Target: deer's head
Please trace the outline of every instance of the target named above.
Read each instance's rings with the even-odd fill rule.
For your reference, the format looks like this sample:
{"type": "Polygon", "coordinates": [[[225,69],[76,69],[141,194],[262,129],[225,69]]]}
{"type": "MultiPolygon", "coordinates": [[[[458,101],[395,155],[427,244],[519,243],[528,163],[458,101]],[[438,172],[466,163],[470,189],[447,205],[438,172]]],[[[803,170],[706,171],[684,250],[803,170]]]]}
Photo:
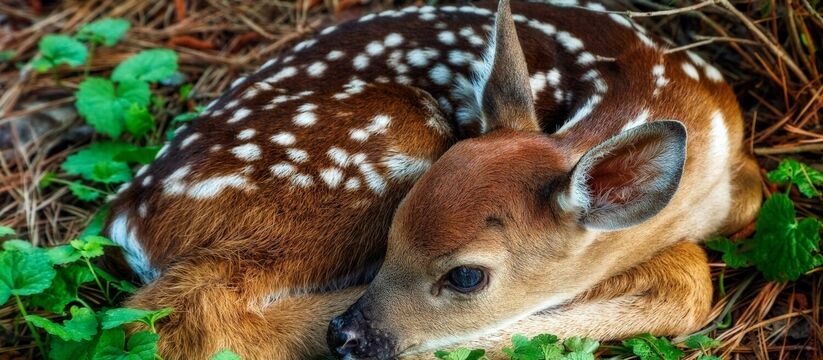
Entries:
{"type": "Polygon", "coordinates": [[[597,282],[607,272],[605,259],[612,255],[601,247],[594,247],[603,233],[620,231],[648,220],[666,207],[678,187],[686,156],[686,129],[677,121],[658,121],[628,129],[579,154],[559,138],[541,133],[534,109],[526,64],[518,41],[507,0],[503,0],[498,10],[494,35],[495,42],[487,54],[485,72],[481,71],[475,86],[476,100],[485,135],[456,144],[416,183],[395,214],[384,264],[364,295],[347,312],[331,321],[328,337],[331,350],[339,356],[357,359],[380,359],[442,347],[499,329],[535,312],[562,304],[597,282]]]}

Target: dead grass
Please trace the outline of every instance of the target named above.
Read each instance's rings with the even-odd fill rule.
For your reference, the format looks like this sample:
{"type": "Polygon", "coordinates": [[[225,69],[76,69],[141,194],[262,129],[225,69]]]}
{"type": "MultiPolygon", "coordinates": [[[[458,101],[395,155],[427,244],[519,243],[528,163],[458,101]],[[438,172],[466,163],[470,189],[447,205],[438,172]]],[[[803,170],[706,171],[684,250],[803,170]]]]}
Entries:
{"type": "MultiPolygon", "coordinates": [[[[53,76],[21,72],[14,64],[27,62],[35,53],[38,39],[47,33],[72,33],[82,24],[106,16],[127,18],[134,25],[127,38],[114,48],[100,48],[89,68],[92,74],[105,73],[124,58],[140,50],[161,47],[172,48],[180,54],[181,70],[193,85],[194,98],[189,101],[169,101],[159,117],[162,134],[171,117],[218,96],[234,78],[253,69],[295,39],[318,28],[323,23],[341,21],[372,10],[395,6],[387,2],[362,6],[358,0],[307,0],[308,6],[298,6],[292,1],[208,0],[195,1],[169,0],[106,0],[72,1],[9,0],[0,3],[0,50],[15,49],[14,62],[0,63],[0,130],[11,136],[8,126],[21,116],[40,117],[46,112],[72,108],[72,92],[82,78],[84,69],[59,71],[60,87],[53,76]]],[[[647,0],[619,0],[631,12],[624,12],[655,33],[671,38],[672,52],[690,48],[717,64],[735,89],[749,125],[748,143],[764,169],[772,169],[781,158],[794,157],[823,170],[823,124],[820,117],[823,104],[823,56],[816,54],[823,43],[823,0],[745,0],[669,1],[664,4],[647,0]]],[[[821,311],[823,296],[823,268],[816,269],[797,282],[785,284],[766,282],[750,270],[729,270],[719,261],[711,265],[719,287],[715,309],[718,320],[707,326],[708,334],[723,341],[718,354],[726,358],[823,359],[823,335],[821,311]]],[[[94,138],[93,133],[74,116],[55,116],[57,121],[32,137],[12,136],[0,141],[0,224],[15,227],[23,237],[43,246],[58,244],[77,236],[89,221],[97,207],[73,199],[64,187],[37,188],[38,180],[48,171],[57,171],[65,156],[94,138]]],[[[0,307],[0,331],[5,332],[0,350],[0,360],[25,355],[32,346],[28,337],[11,338],[9,331],[17,314],[12,306],[0,307]]],[[[823,203],[820,198],[810,200],[794,195],[801,215],[823,217],[823,203]]],[[[763,182],[768,193],[776,190],[763,182]]]]}

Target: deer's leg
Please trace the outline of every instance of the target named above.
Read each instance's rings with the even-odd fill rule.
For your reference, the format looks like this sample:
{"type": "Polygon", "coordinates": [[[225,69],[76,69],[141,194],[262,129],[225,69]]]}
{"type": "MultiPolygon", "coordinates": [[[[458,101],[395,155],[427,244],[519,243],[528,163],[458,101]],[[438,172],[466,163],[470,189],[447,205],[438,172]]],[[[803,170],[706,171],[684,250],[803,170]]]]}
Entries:
{"type": "Polygon", "coordinates": [[[732,187],[731,198],[732,203],[731,210],[721,229],[722,234],[732,234],[750,224],[755,218],[761,205],[762,199],[761,178],[758,164],[754,158],[741,152],[737,160],[733,161],[733,169],[731,169],[731,185],[732,187]]]}
{"type": "Polygon", "coordinates": [[[285,291],[272,291],[272,280],[264,269],[247,268],[226,262],[215,261],[174,267],[142,289],[129,301],[128,306],[142,308],[174,307],[175,311],[157,327],[161,338],[157,348],[165,359],[208,359],[215,353],[227,347],[247,360],[264,359],[305,359],[328,353],[325,336],[331,318],[341,313],[361,295],[365,287],[355,287],[328,293],[289,294],[285,291]]]}
{"type": "MultiPolygon", "coordinates": [[[[510,339],[513,334],[532,336],[544,333],[551,333],[561,337],[576,336],[586,336],[602,340],[625,338],[639,333],[650,332],[657,335],[677,335],[692,332],[703,326],[710,311],[712,299],[712,283],[705,253],[699,246],[689,242],[682,242],[662,252],[649,261],[603,282],[580,296],[568,305],[557,309],[540,312],[518,322],[502,331],[459,346],[471,348],[486,348],[492,359],[500,357],[503,346],[511,346],[510,339]]],[[[426,358],[431,354],[418,354],[419,358],[426,358]]]]}

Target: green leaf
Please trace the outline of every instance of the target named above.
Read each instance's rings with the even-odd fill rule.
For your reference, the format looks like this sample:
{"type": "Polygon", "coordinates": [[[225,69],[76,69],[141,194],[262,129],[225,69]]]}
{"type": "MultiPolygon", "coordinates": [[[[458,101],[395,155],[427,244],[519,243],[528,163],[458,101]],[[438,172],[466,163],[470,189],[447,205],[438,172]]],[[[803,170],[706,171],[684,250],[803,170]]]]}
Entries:
{"type": "Polygon", "coordinates": [[[92,258],[104,255],[104,246],[116,246],[118,245],[105,237],[93,235],[89,235],[81,238],[81,239],[70,240],[70,245],[74,248],[78,250],[82,257],[88,258],[92,258]]]}
{"type": "Polygon", "coordinates": [[[714,348],[720,345],[720,341],[711,338],[703,334],[690,336],[685,342],[686,346],[691,349],[709,349],[714,348]]]}
{"type": "Polygon", "coordinates": [[[713,355],[704,355],[706,354],[699,356],[697,360],[723,360],[721,357],[713,355]]]}
{"type": "Polygon", "coordinates": [[[0,51],[0,63],[4,63],[9,62],[16,56],[16,51],[14,50],[4,50],[0,51]]]}
{"type": "Polygon", "coordinates": [[[623,341],[623,345],[630,349],[632,353],[636,355],[642,360],[676,360],[683,356],[685,353],[676,347],[666,338],[658,338],[646,333],[623,341]]]}
{"type": "Polygon", "coordinates": [[[72,194],[79,199],[83,201],[94,201],[100,197],[101,193],[90,187],[86,186],[79,182],[71,182],[68,187],[72,194]]]}
{"type": "Polygon", "coordinates": [[[823,255],[819,254],[820,236],[820,221],[810,218],[804,219],[798,222],[792,201],[785,194],[777,193],[765,202],[757,219],[754,240],[750,256],[754,264],[764,275],[767,280],[782,281],[795,280],[808,271],[823,263],[823,255]]]}
{"type": "Polygon", "coordinates": [[[52,264],[59,265],[70,263],[74,262],[80,259],[81,255],[79,251],[70,245],[60,245],[48,249],[47,254],[52,264]]]}
{"type": "Polygon", "coordinates": [[[128,30],[130,27],[130,23],[124,19],[116,18],[105,18],[83,25],[80,29],[77,36],[79,39],[93,42],[107,46],[112,46],[118,42],[128,30]]]}
{"type": "Polygon", "coordinates": [[[565,339],[563,343],[565,347],[568,351],[573,352],[592,353],[598,349],[600,345],[599,342],[589,338],[582,337],[576,336],[565,339]]]}
{"type": "Polygon", "coordinates": [[[31,295],[39,293],[49,287],[56,274],[52,266],[48,256],[44,250],[39,248],[32,248],[27,250],[7,250],[0,253],[0,303],[5,303],[8,299],[10,295],[31,295]]]}
{"type": "Polygon", "coordinates": [[[62,325],[53,322],[43,317],[36,315],[26,315],[25,320],[35,326],[43,329],[48,333],[67,341],[73,341],[90,340],[97,332],[97,320],[93,312],[89,308],[73,306],[70,311],[72,319],[63,321],[62,325]]]}
{"type": "Polygon", "coordinates": [[[78,299],[78,295],[79,287],[83,284],[93,281],[94,277],[90,270],[85,266],[77,264],[73,264],[68,266],[58,268],[58,274],[54,279],[51,286],[42,293],[31,296],[30,303],[32,306],[44,309],[53,313],[62,314],[66,306],[78,299]]]}
{"type": "Polygon", "coordinates": [[[131,170],[127,164],[115,161],[114,157],[121,152],[127,150],[134,148],[134,145],[112,142],[94,142],[89,147],[70,155],[62,165],[62,169],[69,175],[79,175],[88,180],[95,181],[99,179],[105,180],[120,179],[131,180],[131,170]],[[120,173],[114,173],[104,174],[101,170],[102,166],[106,166],[108,170],[116,170],[120,173]],[[108,178],[101,178],[101,175],[108,175],[108,178]],[[97,164],[109,164],[99,166],[97,164]]]}
{"type": "Polygon", "coordinates": [[[134,103],[126,110],[124,117],[124,123],[127,131],[137,138],[141,138],[147,133],[155,128],[155,119],[145,106],[134,103]]]}
{"type": "Polygon", "coordinates": [[[88,53],[84,44],[70,37],[63,35],[52,35],[45,35],[39,42],[38,45],[40,52],[40,56],[32,65],[35,70],[39,72],[44,72],[62,64],[67,64],[72,67],[76,67],[85,63],[88,53]]]}
{"type": "Polygon", "coordinates": [[[53,360],[92,360],[96,343],[96,339],[89,341],[83,341],[79,342],[73,341],[66,341],[59,338],[52,338],[50,342],[49,358],[53,360]]]}
{"type": "Polygon", "coordinates": [[[105,224],[105,220],[108,214],[109,209],[109,205],[106,204],[96,213],[92,220],[86,228],[81,234],[81,237],[92,235],[99,235],[102,231],[103,227],[105,224]]]}
{"type": "Polygon", "coordinates": [[[729,239],[725,237],[716,237],[709,240],[705,243],[708,248],[723,253],[722,258],[729,268],[735,269],[750,266],[750,260],[741,250],[741,243],[733,242],[729,239]]]}
{"type": "Polygon", "coordinates": [[[113,72],[111,78],[115,81],[137,80],[149,82],[155,82],[163,80],[173,75],[177,70],[177,55],[174,51],[166,49],[153,49],[143,51],[127,59],[116,67],[113,72]]]}
{"type": "Polygon", "coordinates": [[[212,356],[210,360],[241,360],[240,356],[228,349],[223,349],[217,353],[212,356]]]}
{"type": "Polygon", "coordinates": [[[154,161],[156,155],[162,147],[160,146],[147,146],[145,147],[136,147],[126,150],[122,151],[116,155],[114,159],[117,161],[132,163],[149,164],[154,161]]]}
{"type": "Polygon", "coordinates": [[[116,161],[111,161],[107,162],[99,162],[95,164],[92,173],[92,180],[103,183],[121,183],[129,181],[132,179],[132,171],[128,164],[116,161]]]}
{"type": "Polygon", "coordinates": [[[55,179],[57,178],[57,174],[55,172],[49,171],[48,170],[41,178],[38,184],[39,188],[45,188],[52,184],[55,179]]]}
{"type": "Polygon", "coordinates": [[[149,102],[151,95],[148,83],[135,80],[124,80],[116,85],[105,78],[89,77],[80,84],[76,96],[76,104],[78,111],[97,131],[113,137],[119,137],[124,127],[124,118],[126,110],[134,104],[145,107],[149,102]]]}
{"type": "Polygon", "coordinates": [[[434,354],[437,358],[445,360],[477,360],[485,355],[485,350],[481,349],[477,349],[471,350],[464,348],[459,348],[455,350],[450,352],[444,351],[438,351],[434,354]]]}
{"type": "Polygon", "coordinates": [[[157,334],[146,331],[141,331],[131,335],[126,346],[125,334],[122,328],[117,328],[104,331],[99,340],[95,351],[94,360],[154,360],[156,353],[157,342],[159,338],[157,334]]]}
{"type": "Polygon", "coordinates": [[[815,186],[823,185],[823,173],[805,164],[792,159],[784,159],[779,165],[777,169],[768,173],[768,178],[771,182],[782,185],[791,183],[795,185],[802,194],[809,198],[821,195],[821,193],[815,186]]]}
{"type": "Polygon", "coordinates": [[[523,335],[514,335],[511,340],[513,345],[512,349],[507,347],[503,348],[503,352],[507,354],[513,360],[541,360],[543,356],[543,350],[539,342],[533,342],[523,335]]]}
{"type": "Polygon", "coordinates": [[[16,233],[12,228],[5,226],[0,226],[0,238],[8,236],[12,236],[17,234],[16,233]]]}
{"type": "Polygon", "coordinates": [[[2,246],[4,250],[11,251],[39,251],[42,249],[36,249],[30,242],[23,240],[15,239],[11,239],[3,242],[2,246]]]}
{"type": "Polygon", "coordinates": [[[153,311],[147,310],[127,308],[115,308],[107,311],[103,314],[102,323],[103,329],[111,329],[127,323],[136,322],[141,322],[150,326],[158,320],[171,314],[172,310],[171,308],[165,308],[153,311]]]}
{"type": "Polygon", "coordinates": [[[184,101],[188,99],[191,94],[191,89],[192,91],[193,86],[191,83],[187,83],[183,85],[182,85],[178,91],[180,98],[181,101],[184,101]]]}

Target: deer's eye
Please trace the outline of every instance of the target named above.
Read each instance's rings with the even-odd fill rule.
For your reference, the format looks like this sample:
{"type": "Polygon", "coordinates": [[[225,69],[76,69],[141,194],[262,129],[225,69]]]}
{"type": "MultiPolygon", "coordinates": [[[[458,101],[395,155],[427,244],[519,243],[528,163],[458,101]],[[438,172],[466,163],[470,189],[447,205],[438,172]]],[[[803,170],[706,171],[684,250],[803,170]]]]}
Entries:
{"type": "Polygon", "coordinates": [[[450,288],[461,293],[469,293],[481,289],[486,281],[487,277],[483,269],[464,266],[460,266],[449,271],[447,278],[450,288]]]}

